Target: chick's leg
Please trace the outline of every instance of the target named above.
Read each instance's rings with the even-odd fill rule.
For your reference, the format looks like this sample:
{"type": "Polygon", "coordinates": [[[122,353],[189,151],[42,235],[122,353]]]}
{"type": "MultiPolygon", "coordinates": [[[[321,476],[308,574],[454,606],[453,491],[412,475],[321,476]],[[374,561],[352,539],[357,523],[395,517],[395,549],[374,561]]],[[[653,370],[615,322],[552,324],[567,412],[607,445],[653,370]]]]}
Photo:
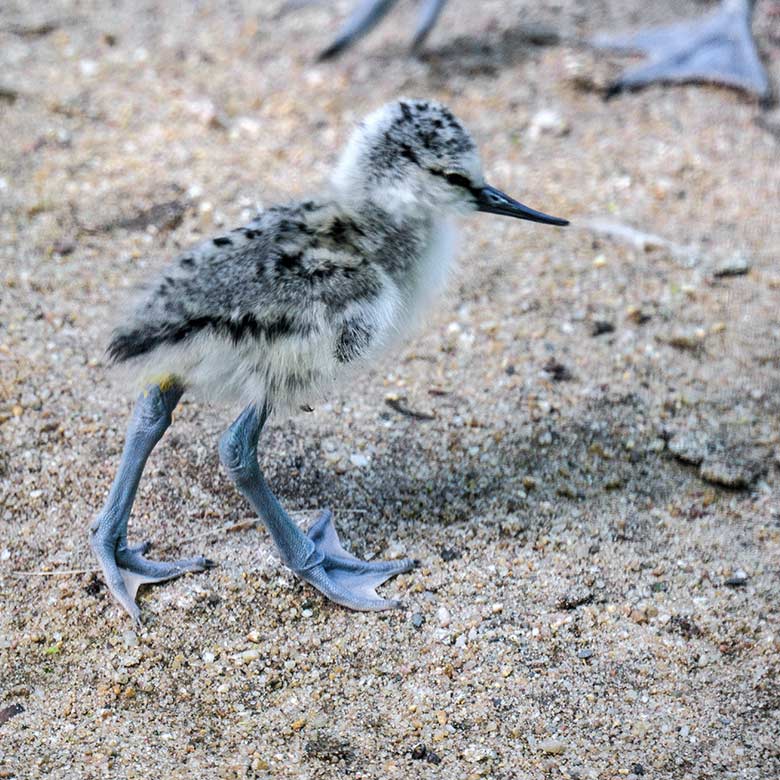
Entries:
{"type": "Polygon", "coordinates": [[[363,0],[358,6],[339,32],[333,42],[317,56],[320,61],[334,58],[375,27],[392,8],[398,0],[363,0]]]}
{"type": "Polygon", "coordinates": [[[169,580],[189,571],[203,571],[214,564],[202,556],[170,562],[153,561],[143,557],[151,545],[147,542],[132,546],[127,544],[127,528],[132,505],[147,458],[171,423],[171,415],[183,392],[178,386],[171,386],[164,390],[155,385],[146,390],[138,399],[127,433],[125,444],[118,471],[105,504],[90,528],[90,544],[103,572],[107,584],[112,594],[136,622],[140,625],[140,609],[134,601],[139,585],[169,580]]]}
{"type": "Polygon", "coordinates": [[[279,551],[281,559],[291,570],[334,602],[354,610],[382,610],[401,606],[399,601],[382,599],[375,591],[376,587],[394,575],[409,571],[416,563],[410,559],[395,561],[365,562],[347,552],[340,542],[329,511],[323,512],[307,533],[303,533],[284,511],[269,488],[259,467],[257,459],[257,446],[260,433],[268,416],[268,408],[259,411],[253,404],[241,414],[221,438],[219,447],[220,457],[228,473],[240,491],[249,501],[269,531],[279,551]]]}

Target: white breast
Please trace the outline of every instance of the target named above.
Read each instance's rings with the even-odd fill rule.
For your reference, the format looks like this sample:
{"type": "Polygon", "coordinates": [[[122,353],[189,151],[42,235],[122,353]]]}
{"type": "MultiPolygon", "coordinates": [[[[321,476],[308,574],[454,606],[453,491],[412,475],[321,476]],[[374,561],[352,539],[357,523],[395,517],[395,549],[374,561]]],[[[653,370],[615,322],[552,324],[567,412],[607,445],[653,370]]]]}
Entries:
{"type": "Polygon", "coordinates": [[[435,305],[434,301],[443,291],[448,281],[453,267],[457,238],[457,232],[453,221],[449,219],[439,219],[434,224],[429,242],[418,266],[417,274],[406,304],[406,310],[403,314],[404,323],[399,323],[399,330],[406,333],[425,321],[428,312],[435,305]]]}

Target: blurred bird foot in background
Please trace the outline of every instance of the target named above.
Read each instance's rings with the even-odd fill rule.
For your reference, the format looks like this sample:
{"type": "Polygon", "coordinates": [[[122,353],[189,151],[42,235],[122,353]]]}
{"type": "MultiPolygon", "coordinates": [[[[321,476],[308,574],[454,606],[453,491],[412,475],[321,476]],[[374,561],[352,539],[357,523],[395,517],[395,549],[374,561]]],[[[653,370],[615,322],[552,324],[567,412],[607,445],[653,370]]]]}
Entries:
{"type": "MultiPolygon", "coordinates": [[[[318,59],[322,61],[336,57],[375,27],[396,4],[398,0],[362,0],[330,45],[318,55],[318,59]]],[[[411,47],[414,53],[421,48],[430,32],[434,26],[447,0],[422,0],[422,6],[411,47]]]]}
{"type": "Polygon", "coordinates": [[[648,58],[647,62],[625,71],[609,90],[608,98],[626,90],[639,89],[653,83],[681,83],[704,82],[720,84],[745,91],[765,100],[769,98],[769,81],[759,57],[751,32],[751,22],[754,3],[750,0],[723,0],[718,11],[696,19],[621,35],[601,34],[590,42],[597,48],[644,53],[648,58]]]}
{"type": "Polygon", "coordinates": [[[410,571],[417,565],[413,559],[390,561],[363,561],[349,553],[341,544],[329,510],[325,510],[307,532],[307,536],[315,545],[310,557],[311,563],[297,568],[291,567],[293,571],[331,600],[343,606],[359,611],[376,611],[401,607],[401,601],[382,599],[374,589],[393,576],[410,571]]]}

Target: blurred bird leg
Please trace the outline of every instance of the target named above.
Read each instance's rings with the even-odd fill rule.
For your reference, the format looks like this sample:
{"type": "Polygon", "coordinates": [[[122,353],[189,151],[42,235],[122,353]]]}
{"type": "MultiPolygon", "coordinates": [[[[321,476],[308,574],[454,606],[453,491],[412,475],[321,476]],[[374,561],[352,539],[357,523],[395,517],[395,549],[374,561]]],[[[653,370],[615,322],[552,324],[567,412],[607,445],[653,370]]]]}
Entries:
{"type": "Polygon", "coordinates": [[[396,4],[398,0],[363,0],[349,18],[332,43],[318,55],[318,60],[322,61],[336,57],[343,51],[374,28],[396,4]]]}
{"type": "Polygon", "coordinates": [[[441,11],[448,0],[425,0],[421,11],[411,47],[414,52],[419,51],[436,23],[441,11]]]}

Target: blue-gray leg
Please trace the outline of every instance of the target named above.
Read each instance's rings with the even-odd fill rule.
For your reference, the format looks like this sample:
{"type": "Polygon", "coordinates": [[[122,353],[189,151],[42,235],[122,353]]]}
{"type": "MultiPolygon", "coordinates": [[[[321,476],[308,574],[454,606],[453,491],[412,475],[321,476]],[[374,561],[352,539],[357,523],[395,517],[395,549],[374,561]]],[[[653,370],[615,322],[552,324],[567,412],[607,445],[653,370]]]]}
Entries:
{"type": "Polygon", "coordinates": [[[133,546],[127,545],[127,528],[132,505],[147,458],[171,423],[172,413],[183,392],[179,387],[172,387],[165,390],[153,385],[139,397],[127,432],[126,441],[118,470],[105,505],[90,528],[90,544],[103,571],[106,582],[112,594],[130,615],[136,624],[140,624],[140,610],[134,601],[139,585],[168,580],[190,571],[202,571],[213,565],[207,558],[198,557],[170,562],[151,561],[144,557],[150,546],[148,542],[133,546]]]}
{"type": "Polygon", "coordinates": [[[444,6],[447,0],[425,0],[422,7],[412,43],[412,51],[418,51],[422,47],[429,34],[435,25],[444,6]]]}
{"type": "Polygon", "coordinates": [[[379,597],[374,589],[393,575],[409,571],[416,563],[410,559],[395,561],[365,562],[348,553],[340,543],[330,512],[324,511],[307,533],[303,533],[284,511],[269,488],[259,467],[257,457],[257,447],[259,436],[268,416],[267,407],[260,411],[253,405],[246,408],[221,438],[219,448],[220,457],[229,475],[265,524],[277,547],[282,561],[295,573],[330,599],[346,607],[357,610],[383,610],[400,606],[400,602],[379,597]]]}
{"type": "MultiPolygon", "coordinates": [[[[319,55],[318,59],[325,60],[335,57],[365,35],[379,23],[396,4],[398,0],[362,0],[337,35],[333,42],[319,55]]],[[[412,43],[412,48],[415,52],[421,47],[434,26],[447,0],[423,0],[422,7],[412,43]]]]}
{"type": "Polygon", "coordinates": [[[760,60],[750,31],[754,0],[722,0],[719,10],[705,17],[624,35],[605,34],[595,38],[592,43],[599,48],[639,52],[647,55],[647,62],[624,72],[610,89],[610,96],[625,90],[637,89],[653,83],[709,82],[722,84],[752,93],[763,99],[768,98],[770,91],[768,78],[760,60]]]}

